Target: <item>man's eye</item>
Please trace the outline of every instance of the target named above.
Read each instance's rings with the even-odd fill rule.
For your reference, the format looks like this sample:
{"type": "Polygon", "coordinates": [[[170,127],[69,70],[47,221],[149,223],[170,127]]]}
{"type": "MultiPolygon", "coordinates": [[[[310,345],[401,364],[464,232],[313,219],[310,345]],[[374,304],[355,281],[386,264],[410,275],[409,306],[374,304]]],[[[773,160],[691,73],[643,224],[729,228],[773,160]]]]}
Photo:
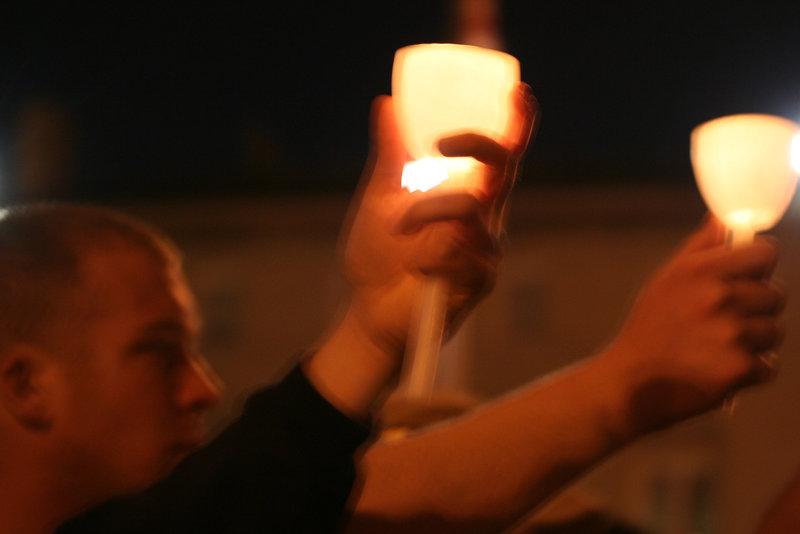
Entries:
{"type": "Polygon", "coordinates": [[[183,362],[186,358],[187,352],[183,344],[175,341],[161,340],[149,340],[137,344],[134,349],[134,354],[146,355],[154,358],[162,365],[167,368],[172,368],[183,362]]]}

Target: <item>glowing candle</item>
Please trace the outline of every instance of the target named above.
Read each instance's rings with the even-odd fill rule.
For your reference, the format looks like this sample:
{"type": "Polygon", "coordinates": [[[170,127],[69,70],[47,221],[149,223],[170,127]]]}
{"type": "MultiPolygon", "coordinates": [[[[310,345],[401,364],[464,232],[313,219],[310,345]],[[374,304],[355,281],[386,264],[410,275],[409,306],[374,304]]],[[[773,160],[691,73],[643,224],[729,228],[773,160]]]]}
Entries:
{"type": "MultiPolygon", "coordinates": [[[[395,55],[392,79],[393,102],[400,132],[412,160],[403,168],[402,185],[410,191],[426,191],[436,186],[463,189],[480,188],[478,181],[480,165],[475,159],[463,157],[453,158],[443,157],[436,144],[441,138],[469,132],[480,134],[503,144],[513,125],[513,98],[520,76],[519,62],[508,54],[475,46],[448,44],[425,44],[400,48],[395,55]]],[[[408,397],[429,398],[434,385],[446,311],[445,281],[433,278],[426,281],[422,291],[418,320],[411,332],[400,386],[408,397]]]]}
{"type": "Polygon", "coordinates": [[[798,133],[800,126],[792,121],[777,116],[754,114],[741,114],[714,119],[695,128],[691,135],[691,159],[698,187],[709,209],[726,224],[730,233],[730,241],[735,245],[750,242],[756,232],[769,229],[778,222],[786,210],[795,191],[800,164],[798,133]]]}
{"type": "Polygon", "coordinates": [[[425,191],[441,183],[448,178],[455,178],[447,187],[469,187],[468,177],[478,164],[473,158],[443,158],[436,145],[441,138],[466,132],[477,133],[502,143],[509,132],[512,119],[513,93],[520,79],[519,62],[512,56],[498,51],[467,45],[445,44],[424,44],[400,48],[395,55],[392,80],[392,94],[401,135],[412,160],[403,172],[403,186],[412,191],[425,191]]]}

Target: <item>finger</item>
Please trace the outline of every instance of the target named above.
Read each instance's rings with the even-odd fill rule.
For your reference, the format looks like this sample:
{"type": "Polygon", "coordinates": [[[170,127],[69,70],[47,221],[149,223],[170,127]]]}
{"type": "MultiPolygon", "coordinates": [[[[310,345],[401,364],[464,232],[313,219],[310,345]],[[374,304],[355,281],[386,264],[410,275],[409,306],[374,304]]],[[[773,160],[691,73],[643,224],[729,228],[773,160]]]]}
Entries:
{"type": "Polygon", "coordinates": [[[371,135],[371,144],[369,162],[365,170],[364,176],[368,180],[370,187],[377,188],[381,190],[395,191],[401,188],[401,175],[407,157],[407,153],[399,131],[395,115],[392,97],[384,95],[376,97],[373,101],[370,115],[371,121],[370,129],[371,135]]]}
{"type": "Polygon", "coordinates": [[[786,305],[787,297],[786,287],[781,283],[760,281],[762,280],[743,279],[735,282],[731,287],[727,304],[732,308],[746,315],[776,315],[783,311],[786,305]]]}
{"type": "Polygon", "coordinates": [[[438,145],[440,151],[444,156],[451,157],[472,157],[484,164],[499,168],[504,168],[510,155],[509,150],[493,140],[485,136],[474,133],[465,133],[446,137],[439,140],[438,145]]]}
{"type": "Polygon", "coordinates": [[[763,279],[769,278],[777,265],[778,257],[778,251],[774,244],[764,240],[760,240],[751,244],[729,249],[720,249],[709,255],[707,267],[713,270],[721,277],[731,280],[744,278],[763,279]]]}
{"type": "Polygon", "coordinates": [[[518,86],[514,96],[514,108],[516,113],[516,117],[510,138],[512,142],[511,147],[512,157],[520,158],[528,147],[533,141],[538,133],[541,120],[540,106],[529,85],[521,82],[518,86]]]}
{"type": "Polygon", "coordinates": [[[513,101],[513,113],[507,141],[507,147],[485,136],[471,132],[446,137],[439,140],[438,146],[443,155],[450,157],[472,157],[486,164],[501,168],[505,167],[510,159],[519,158],[524,152],[538,130],[540,113],[538,101],[533,95],[528,84],[520,83],[515,91],[513,101]]]}
{"type": "Polygon", "coordinates": [[[541,115],[538,101],[533,94],[530,86],[524,83],[520,83],[514,96],[514,102],[515,116],[512,122],[511,133],[509,137],[511,141],[510,156],[505,169],[505,178],[500,184],[500,188],[496,195],[498,203],[497,211],[501,212],[516,179],[519,166],[528,146],[532,143],[538,133],[541,115]]]}
{"type": "Polygon", "coordinates": [[[493,203],[489,224],[490,229],[494,235],[500,236],[505,226],[507,215],[506,211],[508,199],[519,174],[519,170],[523,157],[528,146],[535,138],[538,132],[541,116],[538,101],[527,84],[521,83],[515,95],[515,108],[518,116],[516,135],[512,135],[513,141],[510,158],[502,175],[487,178],[487,194],[493,203]]]}
{"type": "Polygon", "coordinates": [[[777,376],[778,370],[777,361],[768,358],[763,360],[761,357],[754,357],[750,356],[751,360],[746,364],[747,370],[737,382],[733,389],[738,390],[743,388],[765,383],[772,380],[777,376]]]}
{"type": "Polygon", "coordinates": [[[436,222],[451,221],[460,221],[466,225],[477,227],[485,226],[483,214],[485,208],[473,195],[463,192],[457,192],[425,197],[413,203],[403,214],[396,226],[398,233],[409,234],[417,232],[425,225],[436,222]]]}
{"type": "Polygon", "coordinates": [[[747,320],[742,329],[739,340],[743,348],[747,350],[750,354],[759,355],[775,349],[782,343],[785,333],[785,328],[782,322],[774,319],[759,317],[752,317],[747,320]]]}
{"type": "Polygon", "coordinates": [[[509,150],[491,139],[482,135],[471,133],[467,133],[445,138],[439,141],[440,152],[449,157],[472,157],[485,165],[481,170],[482,179],[480,188],[477,192],[485,204],[494,204],[498,198],[510,190],[513,185],[514,173],[507,172],[511,156],[509,150]]]}
{"type": "Polygon", "coordinates": [[[693,232],[684,242],[680,248],[680,254],[692,253],[723,245],[725,242],[726,229],[723,223],[711,213],[707,213],[698,229],[693,232]]]}
{"type": "MultiPolygon", "coordinates": [[[[370,152],[368,158],[344,221],[341,238],[346,242],[358,214],[367,206],[377,203],[383,207],[384,198],[402,190],[401,179],[406,152],[398,130],[391,97],[382,95],[373,100],[370,112],[370,152]]],[[[397,202],[398,195],[388,197],[397,202]]]]}
{"type": "Polygon", "coordinates": [[[439,143],[440,149],[444,155],[449,157],[456,156],[467,156],[472,157],[485,165],[480,171],[482,177],[480,189],[476,192],[484,203],[494,206],[500,199],[504,201],[514,184],[515,172],[510,168],[513,164],[510,151],[495,141],[481,135],[469,133],[443,138],[439,143]]]}
{"type": "Polygon", "coordinates": [[[465,230],[463,226],[457,223],[437,223],[427,227],[423,236],[416,244],[420,253],[413,256],[416,260],[416,270],[427,276],[438,276],[447,279],[449,283],[455,286],[472,288],[473,293],[484,291],[494,280],[500,255],[500,246],[486,231],[476,233],[465,230]]]}

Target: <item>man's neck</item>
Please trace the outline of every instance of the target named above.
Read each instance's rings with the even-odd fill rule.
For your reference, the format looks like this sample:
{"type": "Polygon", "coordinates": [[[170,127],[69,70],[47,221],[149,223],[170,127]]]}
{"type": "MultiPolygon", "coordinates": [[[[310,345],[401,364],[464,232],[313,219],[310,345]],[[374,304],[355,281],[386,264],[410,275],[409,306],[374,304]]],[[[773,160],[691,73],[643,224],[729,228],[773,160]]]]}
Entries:
{"type": "Polygon", "coordinates": [[[31,473],[30,477],[24,478],[11,475],[3,471],[0,475],[0,515],[3,532],[9,534],[48,534],[54,530],[59,516],[58,503],[49,502],[50,498],[46,496],[49,492],[37,482],[35,473],[31,473]]]}
{"type": "Polygon", "coordinates": [[[61,524],[79,513],[91,504],[90,500],[75,491],[74,485],[53,474],[53,470],[32,462],[11,464],[3,459],[0,463],[0,530],[4,534],[50,534],[61,524]]]}

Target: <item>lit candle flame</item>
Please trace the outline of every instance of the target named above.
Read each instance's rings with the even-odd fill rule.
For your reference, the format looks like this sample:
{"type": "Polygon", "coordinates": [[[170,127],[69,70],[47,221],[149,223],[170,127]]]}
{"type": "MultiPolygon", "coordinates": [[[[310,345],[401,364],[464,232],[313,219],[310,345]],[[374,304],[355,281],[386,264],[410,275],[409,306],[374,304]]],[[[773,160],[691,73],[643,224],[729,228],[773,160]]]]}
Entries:
{"type": "Polygon", "coordinates": [[[424,192],[440,184],[449,178],[449,176],[446,168],[439,158],[428,157],[406,163],[404,167],[401,180],[402,186],[410,192],[420,191],[424,192]]]}
{"type": "Polygon", "coordinates": [[[692,162],[699,189],[708,206],[728,227],[734,234],[748,235],[771,228],[778,222],[787,208],[795,191],[800,164],[800,137],[797,124],[781,117],[755,114],[741,114],[714,119],[695,128],[691,136],[692,162]]]}

